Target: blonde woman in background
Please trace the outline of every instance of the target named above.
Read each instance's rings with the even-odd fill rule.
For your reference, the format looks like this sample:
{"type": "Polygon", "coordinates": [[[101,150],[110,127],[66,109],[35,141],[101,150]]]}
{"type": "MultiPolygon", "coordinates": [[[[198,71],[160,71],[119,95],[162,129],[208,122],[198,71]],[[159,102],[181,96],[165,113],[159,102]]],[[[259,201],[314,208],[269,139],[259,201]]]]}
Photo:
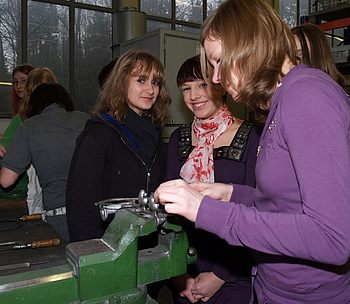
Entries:
{"type": "MultiPolygon", "coordinates": [[[[11,136],[7,136],[6,141],[0,142],[0,156],[3,157],[6,152],[6,148],[10,143],[17,130],[18,126],[27,118],[27,114],[29,110],[28,102],[32,93],[36,87],[42,83],[53,82],[57,82],[57,79],[52,70],[46,67],[42,68],[36,68],[31,71],[28,75],[25,85],[24,90],[22,101],[19,107],[19,112],[14,116],[5,132],[6,134],[8,129],[11,129],[11,136]]],[[[28,208],[28,214],[36,213],[40,213],[43,211],[42,202],[42,191],[34,168],[31,164],[27,171],[28,178],[27,195],[26,199],[28,208]]]]}

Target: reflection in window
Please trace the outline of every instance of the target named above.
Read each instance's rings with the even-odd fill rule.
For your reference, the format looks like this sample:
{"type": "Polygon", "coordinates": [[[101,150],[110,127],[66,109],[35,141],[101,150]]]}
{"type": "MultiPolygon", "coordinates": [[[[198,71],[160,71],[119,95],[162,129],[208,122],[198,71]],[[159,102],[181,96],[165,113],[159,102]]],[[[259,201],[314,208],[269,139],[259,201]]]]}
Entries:
{"type": "Polygon", "coordinates": [[[149,15],[171,18],[171,0],[151,0],[153,1],[147,0],[141,0],[140,10],[144,12],[149,15]]]}
{"type": "Polygon", "coordinates": [[[12,86],[8,85],[11,81],[11,74],[14,67],[20,62],[21,54],[21,35],[20,0],[0,0],[0,82],[5,82],[4,84],[0,84],[0,115],[2,116],[10,113],[10,103],[12,86]]]}
{"type": "Polygon", "coordinates": [[[74,99],[77,108],[86,111],[90,111],[95,104],[99,90],[97,76],[101,68],[111,60],[112,56],[111,45],[112,47],[111,24],[111,14],[95,11],[80,9],[76,9],[75,20],[75,75],[74,99]]]}
{"type": "Polygon", "coordinates": [[[107,7],[111,8],[112,6],[112,0],[74,0],[77,2],[87,4],[100,6],[107,7]]]}
{"type": "Polygon", "coordinates": [[[179,20],[187,21],[197,23],[202,23],[203,19],[203,1],[201,0],[176,0],[176,19],[179,20]]]}
{"type": "Polygon", "coordinates": [[[69,67],[68,54],[69,50],[68,41],[68,28],[69,24],[68,19],[68,7],[46,3],[44,3],[33,1],[28,1],[28,62],[37,67],[48,67],[52,69],[62,85],[68,88],[68,73],[69,67]]]}

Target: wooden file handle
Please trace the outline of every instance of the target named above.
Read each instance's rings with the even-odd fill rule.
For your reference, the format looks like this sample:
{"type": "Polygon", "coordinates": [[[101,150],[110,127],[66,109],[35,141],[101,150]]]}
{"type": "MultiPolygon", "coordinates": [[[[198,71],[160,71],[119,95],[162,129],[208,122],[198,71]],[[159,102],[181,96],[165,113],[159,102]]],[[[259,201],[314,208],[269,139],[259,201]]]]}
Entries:
{"type": "Polygon", "coordinates": [[[19,219],[24,222],[29,221],[33,221],[42,220],[42,214],[40,213],[33,213],[35,214],[28,215],[24,215],[19,219]]]}
{"type": "Polygon", "coordinates": [[[51,247],[60,245],[61,242],[59,238],[53,238],[55,239],[41,240],[31,242],[31,248],[36,248],[51,247]]]}

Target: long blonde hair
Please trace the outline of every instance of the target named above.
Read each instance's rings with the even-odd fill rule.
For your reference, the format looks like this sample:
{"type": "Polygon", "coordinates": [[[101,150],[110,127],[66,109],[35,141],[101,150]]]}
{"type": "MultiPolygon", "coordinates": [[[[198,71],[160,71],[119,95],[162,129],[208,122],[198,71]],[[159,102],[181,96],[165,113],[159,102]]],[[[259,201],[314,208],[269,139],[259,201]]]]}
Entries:
{"type": "MultiPolygon", "coordinates": [[[[261,113],[267,113],[270,107],[272,96],[278,83],[284,75],[282,71],[282,66],[286,58],[290,59],[292,64],[296,64],[296,49],[293,34],[289,28],[272,8],[262,0],[232,0],[223,2],[211,16],[204,21],[201,34],[201,44],[203,49],[205,40],[220,40],[222,48],[220,77],[222,86],[227,90],[226,84],[230,82],[233,69],[238,79],[238,92],[237,101],[243,102],[261,113]]],[[[204,73],[210,78],[212,74],[212,67],[206,62],[204,73]]]]}
{"type": "Polygon", "coordinates": [[[170,97],[165,87],[165,82],[166,78],[164,68],[160,61],[154,56],[144,51],[136,50],[129,50],[118,59],[113,69],[105,83],[99,96],[95,109],[94,114],[98,116],[103,113],[108,113],[120,121],[124,120],[128,102],[128,94],[129,78],[135,74],[143,74],[148,75],[152,72],[154,73],[153,77],[160,83],[158,96],[155,103],[150,110],[144,112],[143,114],[149,117],[154,122],[163,124],[165,120],[167,112],[167,106],[171,101],[170,97]]]}
{"type": "Polygon", "coordinates": [[[24,119],[28,118],[28,117],[27,113],[30,112],[30,107],[29,100],[32,93],[37,86],[43,83],[53,82],[57,82],[57,79],[52,70],[46,67],[42,67],[44,68],[36,68],[31,71],[28,75],[28,77],[26,81],[24,94],[23,98],[23,102],[21,104],[19,111],[19,113],[22,119],[24,119]]]}

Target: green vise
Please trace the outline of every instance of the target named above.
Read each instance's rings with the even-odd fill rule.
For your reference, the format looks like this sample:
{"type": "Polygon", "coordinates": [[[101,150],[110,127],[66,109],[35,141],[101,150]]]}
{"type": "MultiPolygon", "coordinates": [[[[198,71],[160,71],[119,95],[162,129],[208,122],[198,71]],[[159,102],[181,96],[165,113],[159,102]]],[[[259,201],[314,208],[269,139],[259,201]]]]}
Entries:
{"type": "Polygon", "coordinates": [[[190,250],[186,234],[178,224],[175,217],[168,217],[161,225],[157,225],[157,220],[151,214],[127,209],[121,209],[116,212],[115,217],[102,238],[68,244],[66,248],[66,261],[64,265],[0,277],[0,304],[24,303],[28,304],[33,303],[77,303],[134,304],[157,303],[148,296],[146,284],[161,281],[185,273],[188,264],[194,262],[196,258],[195,252],[190,250]],[[152,239],[152,246],[147,249],[147,241],[152,239]]]}

